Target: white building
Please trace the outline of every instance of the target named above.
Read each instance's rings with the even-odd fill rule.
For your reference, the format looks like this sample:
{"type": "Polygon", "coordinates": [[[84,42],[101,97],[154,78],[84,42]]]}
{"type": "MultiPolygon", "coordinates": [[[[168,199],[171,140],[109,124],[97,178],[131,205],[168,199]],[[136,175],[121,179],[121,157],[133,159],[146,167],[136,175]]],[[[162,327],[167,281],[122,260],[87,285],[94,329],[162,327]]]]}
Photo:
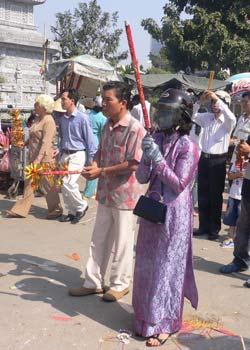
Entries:
{"type": "MultiPolygon", "coordinates": [[[[34,23],[33,6],[42,4],[47,0],[0,0],[0,77],[4,79],[4,83],[0,83],[0,109],[5,110],[8,105],[22,109],[29,109],[33,107],[35,97],[39,94],[44,93],[53,93],[55,88],[49,84],[46,86],[40,71],[43,60],[45,39],[43,34],[39,33],[34,23]]],[[[60,58],[61,52],[59,44],[48,40],[47,45],[47,63],[52,62],[56,57],[60,58]]]]}
{"type": "Polygon", "coordinates": [[[161,43],[155,39],[151,37],[150,53],[154,55],[158,55],[160,51],[163,46],[162,43],[161,43]]]}

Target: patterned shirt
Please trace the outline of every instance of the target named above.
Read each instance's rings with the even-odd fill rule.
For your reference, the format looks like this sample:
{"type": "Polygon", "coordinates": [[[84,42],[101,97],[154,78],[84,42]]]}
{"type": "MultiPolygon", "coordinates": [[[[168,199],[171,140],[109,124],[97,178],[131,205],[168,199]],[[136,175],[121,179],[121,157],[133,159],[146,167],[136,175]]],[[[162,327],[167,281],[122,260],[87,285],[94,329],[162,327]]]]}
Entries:
{"type": "MultiPolygon", "coordinates": [[[[139,164],[142,154],[141,143],[146,131],[139,122],[128,113],[119,121],[115,125],[110,118],[104,127],[100,142],[98,151],[95,157],[99,167],[108,167],[120,164],[126,161],[136,160],[139,164]]],[[[136,181],[135,172],[131,172],[123,175],[115,175],[115,176],[107,174],[99,178],[96,198],[99,203],[107,206],[125,210],[133,210],[139,197],[142,193],[142,186],[136,181]]]]}

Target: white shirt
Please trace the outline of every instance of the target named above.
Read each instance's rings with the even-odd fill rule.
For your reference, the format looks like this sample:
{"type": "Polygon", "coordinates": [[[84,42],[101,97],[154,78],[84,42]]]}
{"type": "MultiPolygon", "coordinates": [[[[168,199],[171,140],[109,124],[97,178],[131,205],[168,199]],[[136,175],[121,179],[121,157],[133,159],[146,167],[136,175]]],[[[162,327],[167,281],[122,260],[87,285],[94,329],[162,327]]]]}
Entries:
{"type": "MultiPolygon", "coordinates": [[[[245,140],[245,141],[247,140],[249,135],[250,135],[250,116],[247,117],[246,118],[244,114],[242,115],[241,115],[237,122],[235,130],[233,134],[233,137],[237,139],[245,140]]],[[[236,146],[235,148],[232,156],[231,163],[234,163],[236,159],[236,146]]]]}
{"type": "MultiPolygon", "coordinates": [[[[131,111],[131,115],[136,119],[145,127],[145,123],[141,103],[139,103],[133,107],[131,111]]],[[[146,101],[145,102],[146,107],[148,114],[149,118],[150,116],[150,106],[151,106],[150,102],[146,101]]]]}
{"type": "MultiPolygon", "coordinates": [[[[232,198],[236,199],[241,200],[241,191],[243,182],[243,178],[238,178],[233,180],[230,189],[229,196],[232,198]]],[[[229,172],[234,173],[240,171],[242,171],[234,166],[236,165],[234,164],[233,163],[229,171],[229,172]]]]}
{"type": "Polygon", "coordinates": [[[248,137],[250,134],[250,116],[246,117],[244,116],[246,115],[241,115],[239,119],[238,120],[235,130],[233,134],[233,137],[238,139],[242,139],[246,141],[248,137]]]}
{"type": "Polygon", "coordinates": [[[196,144],[198,149],[199,155],[200,157],[201,151],[201,145],[202,129],[203,131],[202,127],[201,130],[198,136],[195,132],[195,124],[193,124],[191,129],[190,132],[189,136],[192,141],[192,142],[196,144]]]}
{"type": "Polygon", "coordinates": [[[217,104],[221,111],[219,118],[215,118],[214,113],[207,112],[203,113],[198,113],[200,106],[198,103],[195,103],[193,109],[193,114],[192,119],[203,128],[201,140],[201,148],[203,152],[210,154],[222,154],[227,152],[229,144],[231,134],[236,123],[236,119],[234,115],[225,103],[220,100],[218,100],[217,104]]]}
{"type": "Polygon", "coordinates": [[[86,109],[83,104],[82,104],[78,102],[77,105],[77,109],[82,113],[86,113],[86,109]]]}

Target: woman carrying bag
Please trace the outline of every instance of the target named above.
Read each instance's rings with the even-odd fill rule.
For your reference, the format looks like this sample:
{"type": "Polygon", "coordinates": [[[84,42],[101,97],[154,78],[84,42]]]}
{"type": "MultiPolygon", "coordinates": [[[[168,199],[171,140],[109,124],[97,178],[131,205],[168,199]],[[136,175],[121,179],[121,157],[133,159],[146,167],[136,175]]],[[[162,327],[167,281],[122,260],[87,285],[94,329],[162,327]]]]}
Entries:
{"type": "Polygon", "coordinates": [[[136,173],[137,180],[142,184],[149,183],[149,189],[147,196],[158,201],[162,198],[163,202],[166,206],[166,213],[162,223],[153,223],[151,218],[141,219],[136,249],[136,257],[134,277],[133,304],[135,315],[135,331],[137,335],[149,338],[145,344],[150,347],[163,345],[172,334],[178,332],[181,328],[184,297],[188,298],[195,309],[198,303],[198,296],[193,272],[192,251],[193,209],[191,192],[199,157],[197,147],[190,139],[188,135],[192,125],[191,119],[192,113],[192,102],[189,96],[180,90],[168,89],[163,93],[158,102],[158,110],[155,117],[155,121],[158,125],[160,131],[151,136],[146,136],[142,142],[143,156],[136,173]]]}
{"type": "MultiPolygon", "coordinates": [[[[41,95],[36,98],[34,107],[37,118],[29,130],[29,139],[27,143],[29,149],[28,158],[30,163],[38,164],[45,163],[50,163],[54,162],[53,157],[53,149],[54,139],[56,132],[56,126],[53,118],[51,114],[54,108],[54,102],[53,98],[47,95],[41,95]]],[[[18,200],[11,210],[6,211],[8,217],[13,218],[25,218],[28,214],[34,198],[34,192],[31,184],[31,180],[25,180],[24,194],[22,199],[18,200]]],[[[55,219],[62,215],[62,209],[60,202],[59,194],[55,192],[46,178],[41,183],[41,188],[45,195],[48,208],[48,212],[47,219],[55,219]]]]}

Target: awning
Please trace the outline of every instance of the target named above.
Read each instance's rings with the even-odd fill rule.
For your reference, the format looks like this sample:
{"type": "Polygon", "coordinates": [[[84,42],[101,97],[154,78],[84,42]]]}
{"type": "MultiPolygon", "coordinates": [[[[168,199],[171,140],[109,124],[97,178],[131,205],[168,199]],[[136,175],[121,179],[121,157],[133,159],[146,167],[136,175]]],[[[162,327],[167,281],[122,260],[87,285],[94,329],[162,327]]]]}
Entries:
{"type": "MultiPolygon", "coordinates": [[[[178,87],[176,88],[184,87],[187,89],[189,88],[193,90],[197,93],[206,90],[208,86],[209,79],[204,77],[199,77],[194,75],[190,75],[179,73],[174,74],[149,74],[141,75],[142,85],[146,88],[152,88],[154,89],[160,87],[168,88],[173,87],[178,87]]],[[[210,90],[216,91],[215,90],[223,89],[230,83],[227,81],[218,80],[214,79],[210,90]]],[[[126,79],[127,78],[132,81],[136,82],[134,75],[126,75],[126,79]]]]}
{"type": "Polygon", "coordinates": [[[46,72],[46,80],[50,80],[52,82],[56,82],[61,81],[67,87],[76,88],[82,96],[94,97],[99,87],[108,81],[113,80],[121,80],[121,79],[109,62],[103,59],[98,59],[92,56],[88,55],[82,55],[69,59],[59,60],[48,65],[48,68],[46,72]]]}

